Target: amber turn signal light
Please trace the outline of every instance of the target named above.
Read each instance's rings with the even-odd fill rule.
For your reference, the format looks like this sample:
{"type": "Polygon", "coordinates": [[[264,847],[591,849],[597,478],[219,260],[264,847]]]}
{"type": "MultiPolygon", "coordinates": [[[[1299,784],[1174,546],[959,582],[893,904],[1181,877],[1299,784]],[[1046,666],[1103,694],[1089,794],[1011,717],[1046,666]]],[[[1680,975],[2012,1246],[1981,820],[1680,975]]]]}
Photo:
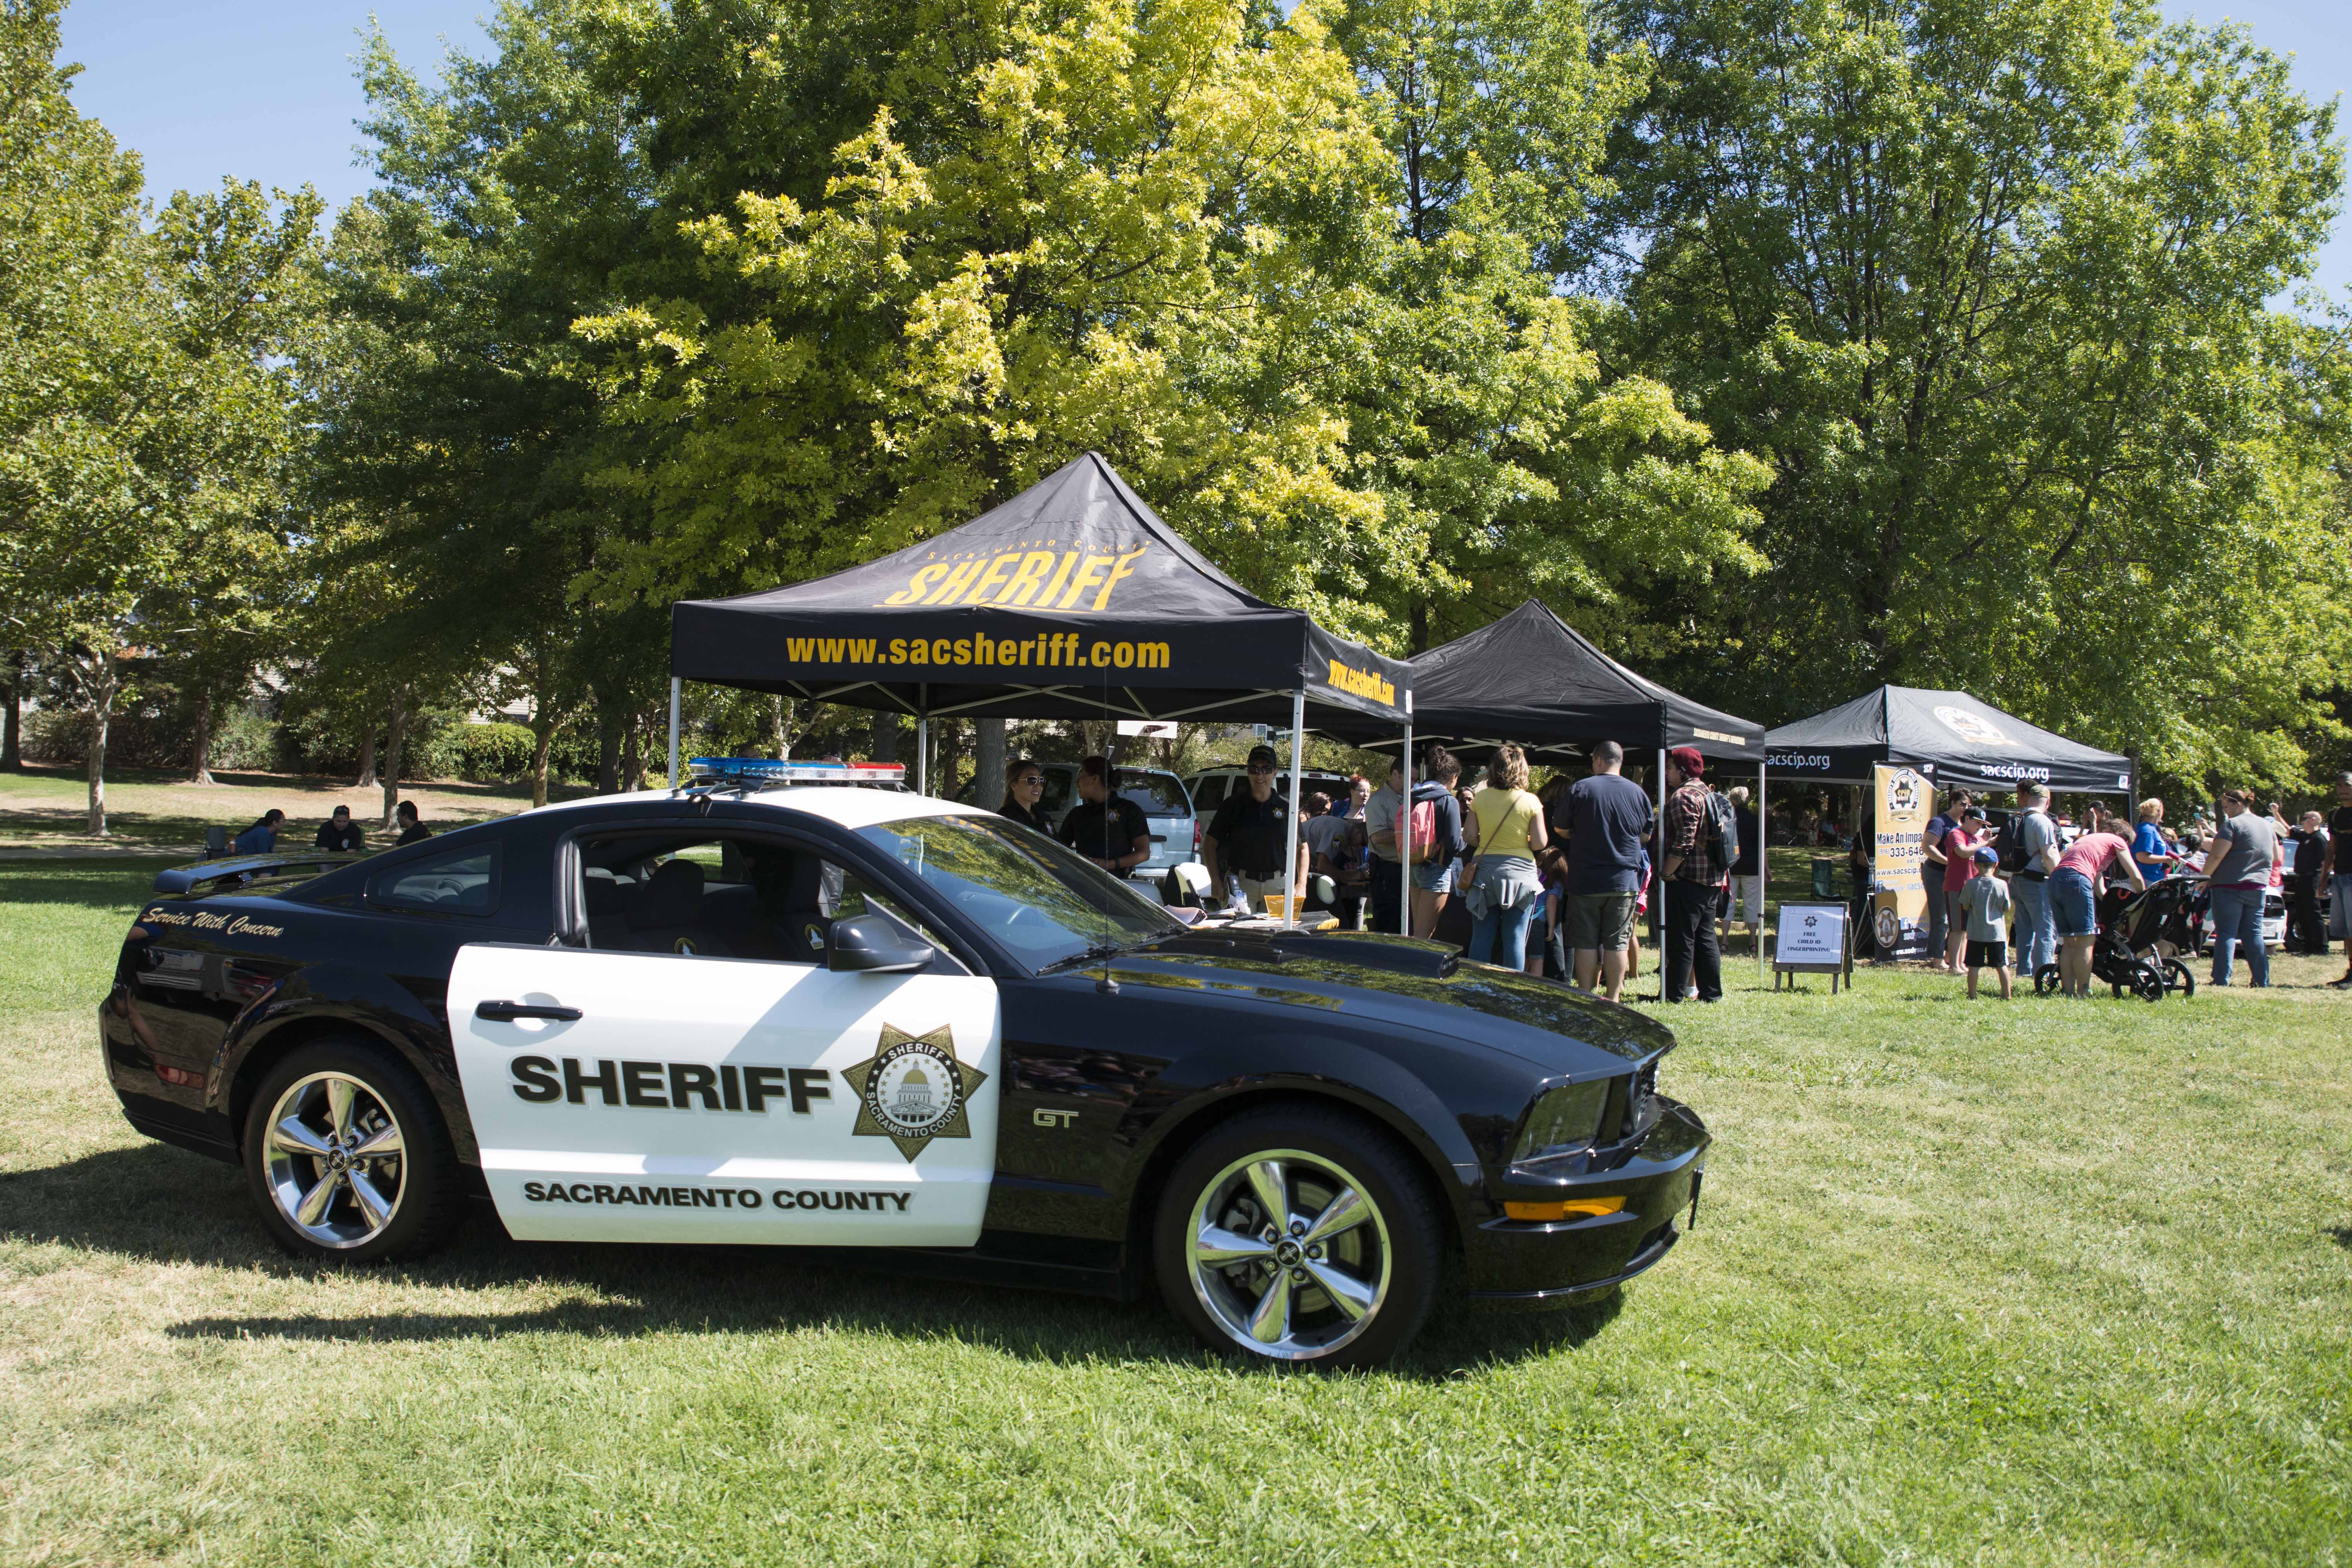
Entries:
{"type": "Polygon", "coordinates": [[[1534,1203],[1507,1202],[1504,1206],[1508,1218],[1520,1221],[1552,1222],[1573,1217],[1598,1216],[1617,1213],[1624,1208],[1625,1199],[1622,1196],[1613,1196],[1534,1203]]]}

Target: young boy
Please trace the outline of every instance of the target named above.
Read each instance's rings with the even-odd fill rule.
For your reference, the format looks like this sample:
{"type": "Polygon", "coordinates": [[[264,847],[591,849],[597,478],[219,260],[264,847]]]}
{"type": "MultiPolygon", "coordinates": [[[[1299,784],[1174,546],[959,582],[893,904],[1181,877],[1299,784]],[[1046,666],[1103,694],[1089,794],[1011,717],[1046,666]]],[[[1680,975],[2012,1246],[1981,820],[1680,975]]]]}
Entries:
{"type": "Polygon", "coordinates": [[[1960,905],[1966,920],[1967,944],[1965,956],[1969,998],[1977,997],[1980,970],[1990,968],[1997,971],[2001,999],[2012,998],[2012,979],[2005,937],[2011,900],[2009,884],[1998,875],[1999,852],[1989,845],[1972,852],[1973,874],[1960,890],[1960,905]]]}

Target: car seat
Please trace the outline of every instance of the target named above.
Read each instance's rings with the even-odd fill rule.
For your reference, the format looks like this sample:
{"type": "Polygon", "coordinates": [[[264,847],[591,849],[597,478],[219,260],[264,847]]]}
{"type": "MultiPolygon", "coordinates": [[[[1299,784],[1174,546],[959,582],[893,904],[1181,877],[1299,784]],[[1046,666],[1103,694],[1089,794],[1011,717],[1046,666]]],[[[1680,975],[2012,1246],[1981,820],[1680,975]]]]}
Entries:
{"type": "Polygon", "coordinates": [[[675,858],[662,863],[646,880],[622,893],[622,910],[631,936],[625,944],[639,951],[719,954],[725,950],[700,925],[698,918],[704,888],[704,868],[695,861],[675,858]]]}
{"type": "Polygon", "coordinates": [[[786,946],[793,962],[823,962],[833,917],[825,907],[825,862],[815,854],[794,854],[782,924],[786,946]]]}
{"type": "Polygon", "coordinates": [[[628,946],[629,929],[623,912],[623,885],[608,869],[591,868],[584,874],[583,909],[588,923],[590,942],[593,948],[608,950],[628,946]]]}

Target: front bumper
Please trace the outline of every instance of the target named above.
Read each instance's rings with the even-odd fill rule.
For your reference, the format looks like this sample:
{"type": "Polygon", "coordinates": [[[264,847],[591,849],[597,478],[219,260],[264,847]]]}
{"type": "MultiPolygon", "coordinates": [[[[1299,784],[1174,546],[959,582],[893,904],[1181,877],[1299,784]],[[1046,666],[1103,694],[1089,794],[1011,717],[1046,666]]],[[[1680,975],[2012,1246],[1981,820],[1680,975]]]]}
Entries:
{"type": "Polygon", "coordinates": [[[1472,1301],[1489,1307],[1549,1308],[1613,1287],[1654,1264],[1680,1239],[1685,1210],[1694,1215],[1711,1135],[1689,1107],[1660,1096],[1660,1118],[1631,1152],[1538,1192],[1497,1185],[1491,1190],[1493,1215],[1465,1229],[1465,1257],[1472,1301]],[[1509,1220],[1501,1211],[1505,1197],[1518,1199],[1622,1196],[1624,1207],[1613,1214],[1549,1222],[1509,1220]]]}

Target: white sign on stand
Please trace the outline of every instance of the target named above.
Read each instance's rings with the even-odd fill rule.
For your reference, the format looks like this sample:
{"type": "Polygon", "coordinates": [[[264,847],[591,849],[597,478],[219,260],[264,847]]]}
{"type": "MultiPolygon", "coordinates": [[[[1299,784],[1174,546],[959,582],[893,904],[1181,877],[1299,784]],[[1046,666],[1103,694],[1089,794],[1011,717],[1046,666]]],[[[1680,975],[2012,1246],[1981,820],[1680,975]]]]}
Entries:
{"type": "Polygon", "coordinates": [[[1825,973],[1832,975],[1833,993],[1843,980],[1850,980],[1852,960],[1848,906],[1839,901],[1784,901],[1780,904],[1774,954],[1775,989],[1780,989],[1783,974],[1793,987],[1796,973],[1825,973]]]}

